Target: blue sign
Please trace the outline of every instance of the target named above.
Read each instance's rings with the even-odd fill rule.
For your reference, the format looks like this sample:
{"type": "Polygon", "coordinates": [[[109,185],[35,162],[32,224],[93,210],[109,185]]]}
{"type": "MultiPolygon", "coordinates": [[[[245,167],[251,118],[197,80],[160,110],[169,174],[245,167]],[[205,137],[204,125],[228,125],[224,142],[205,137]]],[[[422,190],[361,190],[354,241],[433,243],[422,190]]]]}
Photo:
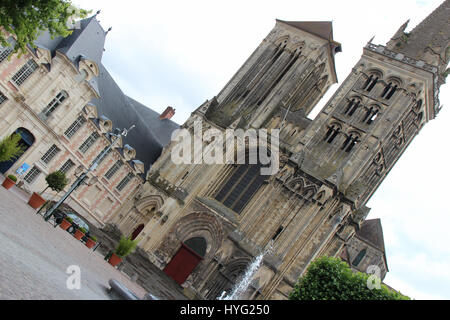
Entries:
{"type": "Polygon", "coordinates": [[[30,167],[31,166],[26,163],[25,162],[22,166],[17,169],[16,173],[19,175],[23,175],[30,167]]]}

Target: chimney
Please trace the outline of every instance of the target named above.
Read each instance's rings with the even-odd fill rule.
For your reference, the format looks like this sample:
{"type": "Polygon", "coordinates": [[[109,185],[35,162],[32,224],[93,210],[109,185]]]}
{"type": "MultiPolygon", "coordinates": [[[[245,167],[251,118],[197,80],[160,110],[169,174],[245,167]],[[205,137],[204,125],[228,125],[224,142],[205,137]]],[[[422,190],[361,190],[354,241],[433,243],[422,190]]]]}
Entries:
{"type": "Polygon", "coordinates": [[[169,106],[165,109],[165,110],[159,117],[160,120],[167,119],[171,119],[175,113],[175,109],[169,106]]]}

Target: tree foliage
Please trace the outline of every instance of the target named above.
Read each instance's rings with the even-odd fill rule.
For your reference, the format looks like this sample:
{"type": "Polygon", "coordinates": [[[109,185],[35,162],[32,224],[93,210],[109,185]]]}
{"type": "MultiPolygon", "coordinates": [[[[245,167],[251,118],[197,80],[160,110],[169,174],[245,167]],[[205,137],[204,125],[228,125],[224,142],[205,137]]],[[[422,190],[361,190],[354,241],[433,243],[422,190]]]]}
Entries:
{"type": "MultiPolygon", "coordinates": [[[[14,35],[16,39],[14,50],[16,52],[26,53],[26,44],[33,45],[34,40],[36,40],[42,30],[48,30],[52,37],[59,36],[67,37],[71,32],[68,27],[69,18],[83,18],[90,12],[73,6],[70,0],[0,0],[0,25],[6,31],[14,35]]],[[[0,32],[0,45],[4,46],[10,46],[6,39],[5,34],[0,32]]]]}
{"type": "Polygon", "coordinates": [[[48,188],[50,188],[54,191],[59,192],[63,190],[68,183],[69,181],[66,177],[65,173],[60,171],[56,171],[51,173],[46,177],[46,181],[48,185],[46,189],[43,192],[48,188]]]}
{"type": "Polygon", "coordinates": [[[369,290],[368,279],[370,275],[359,272],[353,272],[349,266],[339,258],[321,257],[312,262],[308,268],[306,274],[300,278],[289,296],[289,300],[409,300],[409,298],[390,289],[382,283],[380,289],[374,288],[369,290]]]}
{"type": "Polygon", "coordinates": [[[117,247],[115,251],[116,254],[121,257],[125,257],[126,256],[134,251],[137,245],[138,240],[131,240],[131,238],[129,238],[121,237],[121,238],[117,247]]]}
{"type": "Polygon", "coordinates": [[[18,143],[20,142],[21,138],[20,134],[11,134],[13,135],[7,137],[0,141],[0,162],[4,162],[7,161],[12,160],[18,157],[24,152],[24,147],[18,143]]]}

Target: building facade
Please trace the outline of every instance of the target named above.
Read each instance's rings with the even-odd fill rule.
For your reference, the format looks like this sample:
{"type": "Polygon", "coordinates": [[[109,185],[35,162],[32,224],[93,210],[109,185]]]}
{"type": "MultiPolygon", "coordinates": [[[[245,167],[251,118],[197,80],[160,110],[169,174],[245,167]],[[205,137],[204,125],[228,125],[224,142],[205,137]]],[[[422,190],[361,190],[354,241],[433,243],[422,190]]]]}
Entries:
{"type": "Polygon", "coordinates": [[[362,57],[313,121],[306,117],[330,86],[337,81],[333,56],[340,51],[340,44],[333,40],[331,22],[277,21],[274,28],[217,96],[203,103],[183,125],[194,137],[196,123],[201,123],[203,131],[214,128],[223,132],[227,129],[280,129],[279,139],[280,161],[278,174],[270,176],[259,175],[260,164],[245,165],[196,163],[176,165],[170,160],[177,143],[170,143],[148,172],[147,180],[132,200],[124,204],[110,221],[126,234],[138,226],[131,221],[139,220],[139,246],[146,251],[150,260],[180,284],[205,299],[214,299],[231,290],[254,258],[270,246],[271,251],[264,259],[244,297],[252,299],[285,299],[312,260],[321,255],[342,256],[345,248],[353,262],[360,253],[360,262],[369,256],[374,258],[369,263],[379,266],[384,274],[388,270],[383,251],[369,246],[363,256],[359,237],[352,240],[357,231],[361,229],[370,209],[365,205],[407,147],[425,124],[439,113],[439,88],[444,82],[449,56],[449,30],[448,13],[450,2],[447,0],[409,34],[404,33],[406,25],[402,26],[386,46],[369,43],[364,47],[362,57]]]}
{"type": "MultiPolygon", "coordinates": [[[[170,115],[163,117],[123,94],[101,62],[107,35],[94,16],[74,24],[72,34],[66,38],[58,37],[53,39],[44,31],[36,41],[35,48],[28,46],[28,53],[21,56],[12,53],[11,47],[0,47],[0,137],[6,137],[14,133],[20,134],[25,151],[19,158],[12,161],[0,163],[0,172],[5,175],[12,174],[18,176],[17,169],[24,164],[29,165],[29,169],[19,177],[19,186],[31,192],[40,192],[46,188],[45,176],[56,170],[62,171],[74,183],[76,171],[86,170],[115,138],[112,134],[117,128],[123,129],[135,124],[136,128],[125,138],[119,140],[93,173],[89,174],[89,180],[97,176],[98,182],[90,186],[84,184],[76,190],[66,202],[79,213],[96,226],[103,226],[145,180],[145,173],[161,151],[172,130],[178,126],[170,120],[170,115]],[[160,136],[153,135],[149,130],[148,123],[162,127],[160,136]]],[[[58,195],[50,191],[43,195],[47,199],[57,199],[58,195]]],[[[14,43],[14,39],[11,35],[7,41],[14,43]]]]}

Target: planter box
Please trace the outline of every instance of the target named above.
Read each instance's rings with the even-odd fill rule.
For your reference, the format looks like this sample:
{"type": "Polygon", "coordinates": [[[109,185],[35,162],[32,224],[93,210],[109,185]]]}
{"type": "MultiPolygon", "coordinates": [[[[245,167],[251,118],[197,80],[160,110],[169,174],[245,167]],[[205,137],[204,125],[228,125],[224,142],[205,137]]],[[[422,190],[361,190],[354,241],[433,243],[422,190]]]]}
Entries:
{"type": "Polygon", "coordinates": [[[89,238],[88,239],[85,244],[89,249],[93,248],[97,242],[89,238]]]}
{"type": "Polygon", "coordinates": [[[75,232],[74,236],[77,240],[81,240],[85,235],[84,233],[77,229],[75,232]]]}
{"type": "Polygon", "coordinates": [[[68,221],[64,219],[63,219],[60,225],[59,225],[63,230],[67,230],[72,224],[68,221]]]}
{"type": "Polygon", "coordinates": [[[31,207],[35,209],[39,209],[46,201],[45,199],[41,197],[38,193],[34,192],[30,198],[28,202],[28,203],[31,207]]]}
{"type": "Polygon", "coordinates": [[[109,259],[108,261],[113,267],[117,266],[121,261],[122,263],[122,258],[121,258],[114,253],[113,253],[109,259]]]}
{"type": "Polygon", "coordinates": [[[15,183],[15,182],[9,178],[7,177],[5,177],[5,179],[2,184],[3,187],[8,190],[9,189],[16,184],[15,183]]]}

